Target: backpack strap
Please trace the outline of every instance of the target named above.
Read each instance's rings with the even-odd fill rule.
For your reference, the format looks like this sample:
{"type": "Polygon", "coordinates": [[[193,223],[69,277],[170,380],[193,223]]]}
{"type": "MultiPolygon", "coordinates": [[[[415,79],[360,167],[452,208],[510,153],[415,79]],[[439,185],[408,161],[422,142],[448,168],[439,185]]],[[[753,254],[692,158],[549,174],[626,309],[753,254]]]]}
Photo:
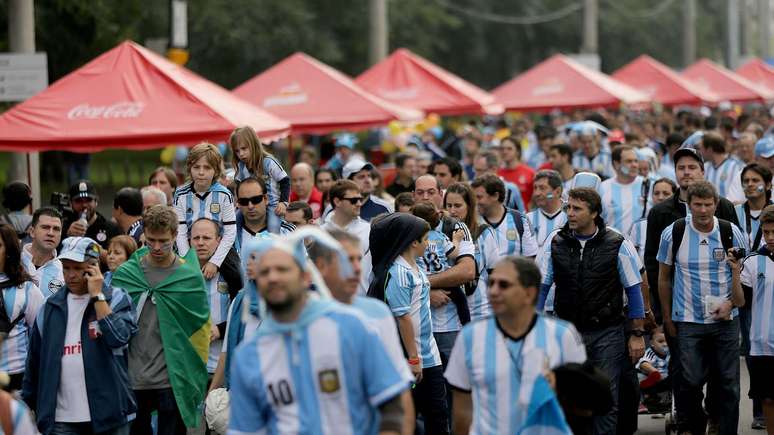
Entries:
{"type": "Polygon", "coordinates": [[[4,434],[13,434],[14,430],[12,414],[11,409],[12,398],[10,394],[4,391],[0,391],[0,426],[2,429],[4,434]]]}
{"type": "Polygon", "coordinates": [[[523,239],[524,227],[522,218],[522,214],[519,210],[513,209],[509,209],[507,213],[510,213],[513,218],[516,229],[518,234],[520,246],[520,250],[519,251],[520,255],[523,255],[523,239]]]}
{"type": "Polygon", "coordinates": [[[733,236],[732,225],[729,221],[722,219],[718,219],[721,240],[724,251],[725,254],[729,249],[733,248],[733,236]]]}
{"type": "Polygon", "coordinates": [[[676,263],[676,257],[680,247],[686,227],[686,222],[685,218],[680,218],[674,222],[672,229],[672,257],[673,267],[676,263]]]}

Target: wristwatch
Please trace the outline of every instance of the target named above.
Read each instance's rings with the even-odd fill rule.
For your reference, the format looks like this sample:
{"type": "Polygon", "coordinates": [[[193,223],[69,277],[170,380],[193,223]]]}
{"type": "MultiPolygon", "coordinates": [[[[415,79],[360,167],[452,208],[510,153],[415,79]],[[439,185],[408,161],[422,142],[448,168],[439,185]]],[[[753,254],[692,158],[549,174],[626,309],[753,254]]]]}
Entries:
{"type": "Polygon", "coordinates": [[[105,295],[102,292],[98,294],[97,295],[90,298],[91,302],[95,303],[99,301],[106,302],[107,300],[105,295]]]}
{"type": "Polygon", "coordinates": [[[635,337],[642,337],[645,335],[645,331],[644,330],[634,329],[632,330],[631,331],[631,335],[635,337]]]}

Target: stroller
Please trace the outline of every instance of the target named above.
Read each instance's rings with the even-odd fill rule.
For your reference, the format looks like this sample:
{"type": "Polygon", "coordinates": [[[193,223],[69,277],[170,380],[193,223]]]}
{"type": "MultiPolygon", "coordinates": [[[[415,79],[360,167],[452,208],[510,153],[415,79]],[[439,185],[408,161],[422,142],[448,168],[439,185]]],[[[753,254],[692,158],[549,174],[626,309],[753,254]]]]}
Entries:
{"type": "Polygon", "coordinates": [[[670,434],[676,431],[676,426],[673,420],[673,415],[674,411],[672,397],[672,387],[670,378],[663,378],[659,372],[655,371],[640,380],[640,388],[642,396],[642,403],[645,409],[641,410],[639,414],[651,415],[655,418],[662,417],[665,419],[665,433],[670,434]]]}

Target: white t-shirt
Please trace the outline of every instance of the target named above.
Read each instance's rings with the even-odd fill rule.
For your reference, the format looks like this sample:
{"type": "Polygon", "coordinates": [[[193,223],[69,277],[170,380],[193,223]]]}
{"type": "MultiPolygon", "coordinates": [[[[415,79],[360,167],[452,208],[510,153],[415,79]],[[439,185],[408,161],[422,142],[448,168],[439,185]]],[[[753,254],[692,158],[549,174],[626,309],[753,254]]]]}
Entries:
{"type": "Polygon", "coordinates": [[[90,299],[89,294],[79,295],[68,293],[67,297],[68,311],[68,317],[64,348],[62,356],[59,388],[57,392],[57,405],[55,415],[55,422],[82,422],[91,421],[88,399],[85,382],[85,374],[81,342],[81,327],[84,314],[90,299]]]}

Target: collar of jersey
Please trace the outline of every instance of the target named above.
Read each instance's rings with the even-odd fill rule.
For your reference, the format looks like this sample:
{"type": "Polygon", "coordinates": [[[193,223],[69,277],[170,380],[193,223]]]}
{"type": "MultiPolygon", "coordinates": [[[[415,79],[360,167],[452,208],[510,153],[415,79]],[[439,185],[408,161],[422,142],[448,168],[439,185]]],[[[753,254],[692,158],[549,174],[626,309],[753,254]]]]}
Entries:
{"type": "Polygon", "coordinates": [[[289,323],[278,322],[269,314],[257,332],[260,335],[271,335],[287,333],[296,334],[300,332],[315,320],[321,317],[335,308],[335,303],[331,300],[312,298],[307,299],[304,307],[297,320],[289,323]]]}

